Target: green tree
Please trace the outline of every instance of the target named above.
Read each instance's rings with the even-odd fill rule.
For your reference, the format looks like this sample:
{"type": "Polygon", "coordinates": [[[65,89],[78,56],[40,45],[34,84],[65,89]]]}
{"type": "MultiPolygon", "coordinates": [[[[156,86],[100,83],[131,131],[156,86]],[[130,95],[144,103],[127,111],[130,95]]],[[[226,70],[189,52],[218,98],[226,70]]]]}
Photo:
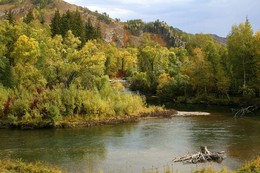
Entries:
{"type": "Polygon", "coordinates": [[[255,79],[255,75],[256,69],[254,63],[255,62],[251,49],[253,41],[253,31],[250,23],[248,19],[247,19],[245,23],[242,23],[238,26],[233,26],[231,32],[228,37],[228,52],[230,60],[232,66],[233,74],[232,79],[233,77],[233,87],[237,92],[240,88],[241,89],[245,92],[248,88],[249,89],[249,91],[251,86],[249,86],[250,80],[254,80],[255,79]]]}
{"type": "Polygon", "coordinates": [[[64,14],[62,15],[61,22],[61,33],[64,38],[65,36],[70,29],[71,31],[72,21],[72,14],[69,10],[64,14]]]}
{"type": "Polygon", "coordinates": [[[30,9],[27,14],[23,20],[23,22],[24,22],[28,24],[32,21],[34,20],[33,10],[31,9],[30,9]]]}
{"type": "Polygon", "coordinates": [[[40,72],[35,66],[36,63],[40,54],[39,44],[35,39],[27,37],[26,35],[21,35],[18,39],[14,45],[14,49],[11,55],[14,61],[14,76],[16,79],[17,85],[22,85],[26,87],[30,87],[31,85],[38,86],[38,85],[42,86],[46,84],[46,81],[43,76],[40,72]]]}
{"type": "Polygon", "coordinates": [[[79,38],[83,44],[84,42],[85,44],[84,28],[84,24],[80,13],[77,9],[76,11],[72,13],[71,22],[71,28],[69,28],[75,36],[79,38]]]}
{"type": "Polygon", "coordinates": [[[60,68],[61,72],[60,76],[65,86],[68,87],[73,83],[78,86],[85,87],[93,87],[94,85],[94,81],[95,77],[99,77],[103,75],[104,73],[105,65],[104,67],[105,62],[105,58],[104,53],[97,47],[99,47],[97,42],[92,41],[88,41],[84,46],[82,49],[78,50],[76,48],[80,45],[80,41],[75,37],[74,36],[71,31],[69,31],[66,38],[65,39],[65,47],[66,53],[63,59],[63,62],[60,68]]]}
{"type": "Polygon", "coordinates": [[[255,62],[254,64],[255,66],[256,71],[255,72],[255,76],[254,80],[251,80],[251,84],[250,84],[255,90],[257,94],[258,92],[258,97],[260,94],[260,31],[257,31],[253,39],[253,45],[252,49],[253,53],[253,58],[255,62]]]}
{"type": "Polygon", "coordinates": [[[61,17],[59,11],[60,10],[56,10],[54,16],[51,21],[51,25],[49,26],[51,26],[52,36],[54,36],[58,34],[62,34],[61,29],[61,17]]]}
{"type": "Polygon", "coordinates": [[[10,8],[10,10],[8,10],[7,16],[7,20],[12,24],[14,24],[14,19],[15,21],[13,12],[10,8]]]}
{"type": "Polygon", "coordinates": [[[85,25],[85,37],[86,41],[90,40],[95,39],[95,29],[93,25],[92,26],[91,18],[88,18],[88,19],[85,25]]]}
{"type": "Polygon", "coordinates": [[[195,48],[193,51],[193,54],[191,58],[190,62],[187,67],[183,70],[183,73],[189,76],[190,82],[190,83],[197,92],[197,93],[201,94],[202,93],[207,94],[209,89],[213,87],[212,75],[210,63],[207,59],[205,52],[199,48],[195,48]]]}

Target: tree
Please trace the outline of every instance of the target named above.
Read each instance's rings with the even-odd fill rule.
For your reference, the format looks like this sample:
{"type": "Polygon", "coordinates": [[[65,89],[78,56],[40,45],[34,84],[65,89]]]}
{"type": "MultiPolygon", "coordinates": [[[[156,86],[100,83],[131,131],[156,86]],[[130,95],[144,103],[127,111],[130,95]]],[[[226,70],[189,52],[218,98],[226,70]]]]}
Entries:
{"type": "Polygon", "coordinates": [[[185,74],[189,76],[190,82],[190,83],[193,87],[198,93],[203,93],[207,94],[207,93],[210,87],[211,89],[213,84],[214,86],[212,79],[213,74],[211,72],[211,68],[210,63],[207,59],[205,52],[199,48],[195,48],[193,51],[193,53],[189,64],[183,72],[185,74]]]}
{"type": "Polygon", "coordinates": [[[60,68],[60,78],[66,87],[70,87],[71,83],[81,87],[90,87],[94,86],[94,78],[102,76],[104,73],[105,65],[104,67],[105,61],[105,56],[103,52],[98,48],[99,44],[94,41],[89,41],[85,44],[83,48],[79,50],[77,49],[80,45],[80,40],[73,35],[70,30],[64,40],[65,46],[64,44],[65,53],[63,56],[62,62],[60,68]]]}
{"type": "Polygon", "coordinates": [[[159,56],[158,49],[156,49],[156,47],[147,46],[140,50],[138,57],[139,61],[139,70],[142,72],[146,72],[157,73],[158,71],[158,66],[159,56]]]}
{"type": "Polygon", "coordinates": [[[60,10],[56,10],[54,16],[51,21],[51,27],[52,35],[53,37],[58,34],[62,34],[61,29],[61,17],[59,11],[60,10]]]}
{"type": "Polygon", "coordinates": [[[75,36],[79,38],[83,44],[84,42],[85,44],[84,28],[84,24],[82,19],[81,16],[80,12],[77,10],[70,15],[72,15],[71,18],[71,28],[69,28],[72,32],[74,35],[75,36]]]}
{"type": "Polygon", "coordinates": [[[245,23],[242,23],[238,26],[233,26],[231,32],[228,37],[228,52],[233,71],[233,83],[234,87],[238,92],[241,88],[243,92],[250,88],[249,84],[250,80],[254,79],[255,74],[256,70],[254,65],[254,61],[255,61],[252,53],[251,50],[253,38],[253,31],[250,23],[248,19],[247,18],[245,23]]]}
{"type": "Polygon", "coordinates": [[[85,40],[87,41],[95,38],[95,28],[93,26],[90,18],[89,17],[85,25],[85,38],[86,36],[85,40]]]}
{"type": "Polygon", "coordinates": [[[35,66],[36,63],[40,54],[39,44],[35,39],[27,37],[26,35],[21,35],[15,43],[13,53],[12,51],[11,56],[14,61],[14,75],[16,79],[16,81],[18,85],[22,85],[26,87],[30,87],[32,85],[38,85],[42,86],[46,84],[46,81],[43,76],[40,72],[35,66]]]}
{"type": "Polygon", "coordinates": [[[117,65],[117,61],[119,53],[119,51],[115,45],[107,44],[103,44],[104,47],[103,50],[105,54],[106,59],[105,64],[105,74],[111,77],[115,77],[119,69],[119,67],[117,65]]]}
{"type": "Polygon", "coordinates": [[[31,9],[30,9],[27,14],[23,20],[23,22],[27,23],[28,24],[33,20],[34,20],[33,10],[31,9]]]}
{"type": "Polygon", "coordinates": [[[8,23],[14,24],[14,15],[12,10],[10,9],[7,14],[7,20],[10,22],[8,23]]]}
{"type": "Polygon", "coordinates": [[[147,75],[145,72],[141,72],[139,73],[135,73],[130,79],[130,86],[131,90],[144,92],[148,92],[150,89],[150,85],[151,85],[147,75]]]}
{"type": "Polygon", "coordinates": [[[61,33],[64,38],[66,34],[70,29],[71,31],[72,21],[72,14],[69,10],[64,14],[63,15],[61,19],[61,33]]]}
{"type": "Polygon", "coordinates": [[[95,31],[94,34],[95,39],[101,39],[102,37],[101,28],[100,23],[98,23],[94,31],[95,31]]]}
{"type": "Polygon", "coordinates": [[[13,53],[12,51],[11,56],[14,60],[14,65],[18,64],[25,65],[33,65],[37,62],[37,58],[39,55],[39,43],[34,39],[30,38],[25,35],[21,35],[15,43],[13,53]]]}
{"type": "Polygon", "coordinates": [[[260,93],[260,31],[258,31],[255,35],[253,39],[253,45],[252,49],[253,53],[253,58],[255,63],[254,63],[256,71],[255,72],[255,76],[254,80],[251,80],[252,83],[250,84],[255,90],[259,97],[260,93]]]}

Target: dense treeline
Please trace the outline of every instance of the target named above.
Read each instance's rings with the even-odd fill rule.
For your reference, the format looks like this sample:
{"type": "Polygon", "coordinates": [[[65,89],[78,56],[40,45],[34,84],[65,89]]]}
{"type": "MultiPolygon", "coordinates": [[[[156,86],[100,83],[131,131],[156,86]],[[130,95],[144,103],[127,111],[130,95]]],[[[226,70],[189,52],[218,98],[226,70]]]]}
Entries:
{"type": "Polygon", "coordinates": [[[61,14],[57,10],[51,22],[51,26],[52,36],[59,35],[65,36],[69,30],[72,31],[73,35],[77,37],[78,37],[82,44],[83,46],[88,40],[99,39],[101,38],[101,29],[99,25],[95,26],[92,23],[91,19],[89,17],[87,22],[85,24],[83,21],[79,12],[79,11],[72,12],[68,11],[64,14],[61,17],[61,14]]]}
{"type": "Polygon", "coordinates": [[[139,48],[131,47],[119,48],[114,45],[102,42],[101,37],[96,35],[96,28],[88,20],[84,25],[78,12],[67,12],[61,16],[57,10],[50,26],[34,18],[27,19],[29,14],[21,21],[6,20],[0,22],[0,116],[2,121],[17,125],[32,123],[37,126],[54,125],[58,123],[68,116],[75,115],[83,117],[106,117],[137,114],[145,110],[145,103],[142,97],[121,91],[123,87],[120,83],[110,83],[109,78],[124,77],[129,80],[131,89],[145,93],[155,94],[163,100],[182,102],[197,102],[204,100],[220,99],[229,102],[235,97],[240,97],[249,99],[259,97],[260,64],[260,31],[254,34],[249,21],[233,27],[231,32],[228,36],[228,41],[227,45],[216,43],[210,35],[198,34],[192,36],[185,46],[168,48],[162,46],[151,40],[150,35],[144,33],[144,38],[139,48]]]}
{"type": "Polygon", "coordinates": [[[47,126],[54,126],[61,122],[69,116],[79,116],[85,118],[102,118],[126,115],[138,115],[139,113],[147,111],[144,99],[138,95],[134,95],[130,93],[122,92],[123,87],[122,84],[117,82],[110,84],[109,79],[106,74],[114,75],[118,69],[123,70],[130,67],[129,56],[135,56],[134,50],[119,50],[115,46],[104,44],[102,41],[90,40],[83,45],[78,37],[76,37],[70,29],[64,36],[52,34],[50,26],[37,20],[33,20],[28,23],[21,21],[16,21],[12,23],[7,21],[0,21],[0,108],[0,123],[9,124],[17,126],[29,125],[38,127],[47,126]]]}
{"type": "Polygon", "coordinates": [[[259,56],[260,44],[259,40],[260,32],[254,34],[251,25],[247,19],[246,22],[232,28],[231,32],[228,36],[228,43],[225,45],[215,42],[211,35],[198,34],[192,35],[184,47],[166,48],[147,40],[138,50],[138,71],[134,73],[130,79],[132,89],[148,93],[156,94],[164,100],[168,100],[181,102],[185,102],[190,98],[189,102],[210,101],[227,103],[231,101],[229,96],[236,97],[241,97],[249,99],[259,97],[260,75],[259,71],[260,67],[259,65],[260,61],[259,56]]]}

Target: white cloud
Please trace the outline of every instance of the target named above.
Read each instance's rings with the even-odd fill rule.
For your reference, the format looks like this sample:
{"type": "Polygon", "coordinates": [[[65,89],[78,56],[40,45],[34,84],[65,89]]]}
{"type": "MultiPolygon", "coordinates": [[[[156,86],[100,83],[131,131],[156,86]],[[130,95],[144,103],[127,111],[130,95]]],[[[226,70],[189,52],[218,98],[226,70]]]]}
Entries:
{"type": "Polygon", "coordinates": [[[110,17],[115,18],[124,18],[130,16],[134,16],[137,14],[134,11],[122,8],[111,6],[103,6],[89,5],[91,6],[87,6],[87,8],[93,11],[97,11],[96,10],[101,13],[105,13],[104,12],[108,13],[110,17]]]}
{"type": "Polygon", "coordinates": [[[124,21],[132,19],[141,19],[144,21],[152,21],[158,19],[162,20],[175,27],[177,27],[185,31],[193,33],[215,33],[225,37],[230,31],[233,24],[238,24],[245,21],[247,15],[255,31],[259,30],[260,22],[259,18],[260,14],[259,5],[260,7],[260,0],[105,0],[67,0],[65,1],[86,7],[94,11],[105,12],[109,14],[113,18],[118,18],[124,21]]]}
{"type": "Polygon", "coordinates": [[[149,5],[149,6],[157,4],[170,4],[168,3],[175,4],[183,4],[188,3],[193,1],[195,0],[116,0],[118,3],[129,4],[146,5],[145,6],[149,5]]]}

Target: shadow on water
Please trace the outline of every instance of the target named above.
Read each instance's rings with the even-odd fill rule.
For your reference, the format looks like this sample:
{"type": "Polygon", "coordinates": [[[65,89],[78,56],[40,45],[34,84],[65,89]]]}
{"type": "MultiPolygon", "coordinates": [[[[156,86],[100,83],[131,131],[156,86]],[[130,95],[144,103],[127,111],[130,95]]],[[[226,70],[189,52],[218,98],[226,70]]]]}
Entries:
{"type": "Polygon", "coordinates": [[[42,161],[60,166],[70,172],[87,172],[95,172],[97,165],[104,160],[106,160],[107,152],[106,146],[109,136],[124,136],[124,133],[130,133],[133,126],[127,125],[123,127],[112,128],[108,126],[76,129],[58,129],[36,130],[20,131],[22,130],[0,130],[0,157],[7,159],[15,159],[20,158],[26,161],[42,161]]]}

